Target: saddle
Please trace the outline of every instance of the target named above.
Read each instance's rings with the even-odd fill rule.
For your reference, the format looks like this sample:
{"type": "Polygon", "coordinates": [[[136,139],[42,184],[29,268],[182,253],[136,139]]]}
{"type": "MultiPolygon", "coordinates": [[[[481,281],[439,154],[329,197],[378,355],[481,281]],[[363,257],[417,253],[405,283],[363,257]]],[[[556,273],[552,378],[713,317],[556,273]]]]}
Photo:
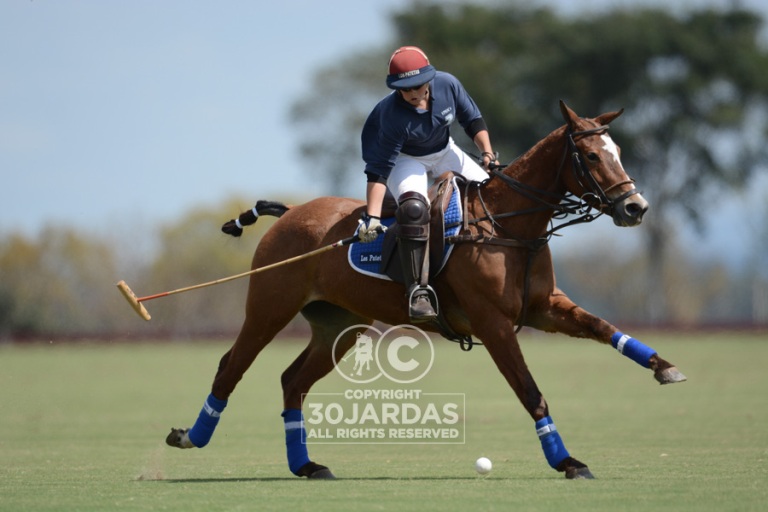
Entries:
{"type": "MultiPolygon", "coordinates": [[[[428,192],[430,203],[430,232],[428,254],[430,261],[430,280],[440,272],[445,265],[453,248],[453,244],[446,243],[446,237],[456,234],[461,227],[462,211],[460,192],[460,182],[465,182],[464,178],[451,172],[446,172],[440,176],[430,188],[428,192]]],[[[400,283],[404,282],[400,260],[397,256],[397,245],[395,212],[397,208],[396,200],[389,194],[383,204],[381,221],[388,229],[384,236],[368,244],[356,243],[351,245],[348,254],[349,263],[356,271],[374,277],[391,280],[400,283]]]]}
{"type": "MultiPolygon", "coordinates": [[[[446,233],[446,211],[451,217],[450,222],[458,224],[461,220],[461,207],[458,205],[458,212],[448,212],[453,198],[460,206],[460,199],[458,189],[455,185],[455,180],[459,177],[451,172],[446,172],[440,176],[428,191],[428,197],[430,201],[430,230],[428,246],[428,251],[430,274],[430,283],[434,276],[438,275],[447,261],[445,233],[446,233]],[[456,198],[452,197],[456,192],[456,198]]],[[[382,250],[381,270],[394,282],[405,283],[400,259],[397,255],[396,220],[386,232],[382,250]]],[[[395,209],[387,210],[388,217],[394,217],[397,204],[392,197],[390,209],[393,205],[395,209]]]]}
{"type": "MultiPolygon", "coordinates": [[[[463,215],[461,190],[466,182],[464,178],[451,172],[447,172],[441,175],[427,192],[430,202],[430,232],[428,254],[430,261],[430,282],[443,269],[455,245],[447,240],[457,235],[462,228],[463,215]]],[[[348,260],[351,267],[358,272],[373,277],[390,280],[404,284],[404,280],[400,260],[397,256],[397,244],[395,214],[397,206],[395,199],[389,195],[383,206],[381,223],[389,228],[385,235],[369,243],[351,243],[348,253],[348,260]]],[[[448,323],[440,310],[434,323],[445,338],[459,343],[462,350],[469,351],[475,343],[470,336],[457,334],[448,323]]]]}

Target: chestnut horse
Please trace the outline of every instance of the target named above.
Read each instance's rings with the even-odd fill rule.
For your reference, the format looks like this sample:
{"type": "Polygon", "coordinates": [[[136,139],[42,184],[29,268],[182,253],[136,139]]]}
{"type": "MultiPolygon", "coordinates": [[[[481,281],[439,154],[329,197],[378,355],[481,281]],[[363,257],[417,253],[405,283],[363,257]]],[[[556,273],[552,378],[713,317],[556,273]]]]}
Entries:
{"type": "MultiPolygon", "coordinates": [[[[643,343],[620,332],[616,327],[578,307],[556,286],[548,240],[554,230],[551,223],[563,213],[581,214],[576,223],[607,213],[618,226],[638,226],[649,206],[621,165],[618,148],[608,134],[608,126],[622,111],[606,113],[592,119],[579,117],[561,101],[560,106],[566,125],[558,128],[506,168],[493,169],[489,181],[468,184],[465,191],[465,226],[443,271],[433,279],[441,312],[452,331],[464,337],[475,336],[480,340],[534,422],[548,464],[568,478],[593,478],[587,466],[568,453],[551,417],[549,407],[527,367],[516,336],[517,327],[524,325],[544,331],[591,339],[615,348],[622,354],[650,370],[661,385],[686,380],[676,368],[643,343]]],[[[376,320],[393,326],[410,322],[402,284],[363,275],[350,268],[345,251],[336,250],[250,276],[245,321],[235,343],[221,359],[210,393],[192,429],[173,429],[166,440],[169,445],[181,448],[203,447],[208,443],[231,393],[259,353],[300,311],[313,330],[309,344],[281,376],[289,469],[296,475],[312,478],[334,478],[329,469],[308,459],[301,399],[355,343],[355,337],[376,320]]],[[[299,206],[265,209],[264,213],[281,216],[260,241],[251,264],[254,269],[312,251],[353,234],[364,207],[363,201],[325,196],[299,206]]]]}

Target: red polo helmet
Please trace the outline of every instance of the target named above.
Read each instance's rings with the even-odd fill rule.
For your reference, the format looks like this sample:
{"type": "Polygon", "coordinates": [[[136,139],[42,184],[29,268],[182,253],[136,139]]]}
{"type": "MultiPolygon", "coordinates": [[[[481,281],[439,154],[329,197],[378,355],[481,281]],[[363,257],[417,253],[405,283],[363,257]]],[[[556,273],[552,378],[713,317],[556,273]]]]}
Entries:
{"type": "Polygon", "coordinates": [[[436,73],[435,68],[431,65],[427,56],[420,48],[413,46],[405,46],[396,50],[392,55],[389,62],[388,74],[386,79],[386,83],[389,88],[394,89],[410,88],[419,87],[433,79],[436,73]]]}

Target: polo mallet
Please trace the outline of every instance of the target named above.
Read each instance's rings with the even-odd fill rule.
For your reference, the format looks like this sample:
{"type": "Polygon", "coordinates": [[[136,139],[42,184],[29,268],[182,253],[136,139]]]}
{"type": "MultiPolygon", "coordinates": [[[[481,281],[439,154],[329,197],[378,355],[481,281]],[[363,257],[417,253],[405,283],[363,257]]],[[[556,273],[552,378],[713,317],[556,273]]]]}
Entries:
{"type": "MultiPolygon", "coordinates": [[[[154,299],[223,283],[272,269],[298,261],[320,254],[339,247],[347,246],[360,240],[357,234],[353,236],[303,254],[245,272],[227,277],[204,283],[142,297],[137,297],[124,280],[119,281],[116,285],[125,298],[136,312],[144,319],[148,321],[152,318],[142,303],[154,299]]],[[[379,229],[380,233],[385,230],[379,229]]]]}

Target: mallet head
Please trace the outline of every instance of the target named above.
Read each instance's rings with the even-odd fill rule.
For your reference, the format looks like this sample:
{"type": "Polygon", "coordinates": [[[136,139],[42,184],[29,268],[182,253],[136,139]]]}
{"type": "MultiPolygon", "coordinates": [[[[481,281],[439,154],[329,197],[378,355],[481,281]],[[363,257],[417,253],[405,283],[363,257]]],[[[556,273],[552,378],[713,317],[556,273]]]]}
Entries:
{"type": "Polygon", "coordinates": [[[136,296],[130,288],[125,282],[126,281],[121,280],[116,285],[125,298],[131,305],[134,310],[144,319],[148,321],[152,318],[144,306],[138,301],[136,296]]]}

